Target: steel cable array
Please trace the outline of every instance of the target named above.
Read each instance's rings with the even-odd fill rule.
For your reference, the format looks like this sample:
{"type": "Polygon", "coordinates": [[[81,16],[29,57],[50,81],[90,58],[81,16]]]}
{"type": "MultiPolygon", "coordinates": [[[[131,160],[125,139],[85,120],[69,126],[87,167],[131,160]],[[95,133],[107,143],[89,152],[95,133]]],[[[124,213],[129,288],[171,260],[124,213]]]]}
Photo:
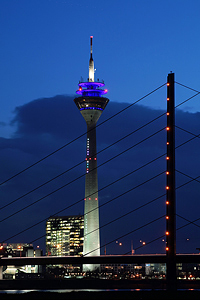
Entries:
{"type": "MultiPolygon", "coordinates": [[[[10,239],[38,225],[45,221],[49,218],[59,214],[64,211],[81,202],[84,199],[81,199],[76,202],[68,206],[63,209],[58,211],[53,215],[49,216],[49,217],[44,219],[25,229],[10,237],[3,241],[4,242],[5,242],[10,239]]],[[[157,157],[149,162],[127,174],[118,179],[111,183],[98,190],[98,192],[103,190],[108,187],[121,180],[133,173],[143,168],[159,159],[164,156],[165,156],[166,153],[163,154],[157,157]]],[[[165,171],[155,176],[133,188],[114,198],[101,205],[99,205],[99,208],[104,205],[109,203],[117,198],[118,198],[125,194],[142,185],[153,179],[158,176],[159,176],[165,172],[165,171]]],[[[140,206],[139,208],[135,209],[132,211],[130,212],[133,212],[161,198],[165,196],[165,194],[163,194],[158,197],[154,198],[153,200],[149,201],[145,204],[140,206]]],[[[195,180],[197,179],[195,178],[193,178],[189,176],[191,180],[176,188],[177,189],[178,189],[195,180]]],[[[176,149],[182,146],[191,141],[191,138],[183,143],[177,146],[176,149]]],[[[45,236],[44,235],[30,242],[32,243],[41,238],[45,236]]],[[[94,194],[92,194],[88,196],[92,196],[94,194]]],[[[197,178],[200,177],[199,175],[197,178]]]]}
{"type": "MultiPolygon", "coordinates": [[[[84,132],[84,134],[75,139],[67,144],[48,155],[34,164],[30,166],[1,183],[2,184],[10,180],[15,177],[24,172],[35,165],[52,155],[62,149],[76,140],[82,136],[86,134],[84,132]]],[[[137,103],[143,99],[159,89],[160,88],[165,85],[165,84],[161,86],[143,97],[139,99],[135,102],[119,112],[103,122],[98,125],[99,126],[106,122],[112,118],[125,110],[133,105],[137,103]]],[[[142,142],[164,129],[162,129],[140,142],[119,154],[118,156],[134,147],[138,144],[142,142]]],[[[108,148],[125,138],[131,134],[135,133],[133,132],[130,133],[130,134],[117,141],[105,148],[106,149],[101,150],[101,152],[104,151],[108,148]]],[[[164,113],[153,120],[144,125],[137,129],[138,130],[140,129],[164,115],[166,114],[164,113]]],[[[180,104],[175,107],[177,107],[184,103],[188,101],[199,94],[200,92],[199,92],[195,95],[187,99],[180,104]]],[[[67,172],[72,169],[70,167],[70,169],[60,174],[44,184],[44,185],[62,175],[63,173],[67,172]]],[[[26,194],[6,205],[5,207],[19,200],[21,198],[27,195],[27,194],[26,194]]],[[[193,138],[182,144],[182,145],[195,138],[199,136],[193,134],[193,138]]],[[[122,216],[114,220],[113,221],[113,222],[125,216],[125,215],[122,216]]],[[[153,161],[161,157],[166,154],[164,154],[159,157],[153,160],[153,161]]],[[[153,201],[148,201],[150,202],[144,205],[146,205],[156,200],[151,200],[153,201]]],[[[106,163],[111,160],[105,161],[102,165],[106,163]]],[[[72,205],[74,205],[79,202],[83,200],[81,198],[81,200],[72,205]]],[[[35,225],[31,226],[29,229],[37,225],[38,224],[35,225]]],[[[74,168],[78,165],[82,163],[82,162],[73,167],[74,168]]],[[[28,194],[32,192],[36,190],[35,189],[31,191],[28,194]]],[[[0,221],[1,222],[7,219],[7,218],[4,219],[0,221]]],[[[181,129],[183,130],[185,130],[177,126],[176,127],[181,129]]],[[[14,215],[16,214],[13,214],[8,217],[8,218],[14,215]]],[[[36,188],[36,189],[40,188],[42,185],[36,188]]],[[[155,220],[154,220],[149,223],[155,222],[155,220]]],[[[163,195],[159,197],[156,198],[164,197],[163,196],[163,195]]],[[[42,221],[38,223],[39,224],[40,223],[44,221],[43,219],[42,221]]],[[[105,226],[109,224],[110,222],[107,224],[102,226],[105,226]]],[[[17,234],[17,235],[23,232],[25,231],[23,231],[17,234]]],[[[35,203],[41,200],[37,200],[35,203]]],[[[27,208],[28,206],[27,207],[22,209],[23,210],[27,208]]],[[[143,226],[146,226],[150,223],[147,224],[143,226]]],[[[164,216],[161,217],[157,219],[159,219],[163,217],[164,216]]],[[[179,144],[179,146],[177,148],[181,146],[179,144]]],[[[148,163],[148,164],[152,162],[152,161],[148,163]]],[[[81,176],[81,177],[85,175],[85,174],[81,176]]],[[[119,179],[116,181],[120,180],[122,179],[119,179]]],[[[45,196],[46,198],[49,194],[46,196],[45,196]]],[[[2,207],[1,209],[5,208],[3,207],[2,207]]],[[[115,158],[114,156],[112,159],[115,158]]],[[[131,213],[130,211],[128,214],[131,213]]],[[[135,211],[135,210],[136,209],[132,210],[135,211]]],[[[158,176],[161,174],[157,175],[158,176]]],[[[113,184],[112,182],[111,185],[113,184]]],[[[141,208],[143,205],[140,207],[141,208]]],[[[16,212],[17,213],[20,211],[16,212]]],[[[10,237],[11,238],[14,236],[10,237]]]]}
{"type": "MultiPolygon", "coordinates": [[[[23,173],[29,169],[40,163],[56,153],[68,146],[79,139],[80,138],[84,136],[87,132],[84,132],[84,133],[80,135],[74,139],[47,155],[34,163],[7,179],[0,183],[0,185],[2,185],[6,183],[16,177],[23,173]]],[[[102,122],[96,125],[96,128],[109,121],[120,114],[128,109],[141,101],[155,92],[167,84],[165,83],[145,95],[123,109],[113,115],[102,122]]]]}

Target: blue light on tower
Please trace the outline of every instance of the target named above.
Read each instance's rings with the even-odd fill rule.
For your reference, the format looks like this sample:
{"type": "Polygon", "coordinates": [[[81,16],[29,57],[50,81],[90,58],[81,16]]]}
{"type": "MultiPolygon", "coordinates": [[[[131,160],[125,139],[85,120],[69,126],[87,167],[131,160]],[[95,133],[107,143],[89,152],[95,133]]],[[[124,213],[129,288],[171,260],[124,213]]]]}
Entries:
{"type": "Polygon", "coordinates": [[[79,85],[79,89],[75,92],[78,94],[84,97],[84,96],[95,97],[100,97],[105,94],[107,94],[107,89],[99,89],[104,86],[106,85],[102,82],[81,82],[77,85],[79,85]]]}

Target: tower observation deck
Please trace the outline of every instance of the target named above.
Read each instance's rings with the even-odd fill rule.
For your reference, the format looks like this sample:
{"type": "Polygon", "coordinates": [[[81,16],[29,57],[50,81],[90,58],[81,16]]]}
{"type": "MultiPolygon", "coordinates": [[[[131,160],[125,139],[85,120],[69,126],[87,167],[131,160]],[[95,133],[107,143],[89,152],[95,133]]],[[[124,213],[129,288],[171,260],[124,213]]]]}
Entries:
{"type": "MultiPolygon", "coordinates": [[[[79,88],[76,92],[79,96],[73,100],[80,111],[87,124],[87,133],[86,156],[86,164],[85,187],[84,212],[84,235],[83,256],[100,256],[100,238],[99,231],[98,186],[97,161],[96,144],[96,124],[106,106],[110,99],[103,97],[107,92],[107,90],[102,88],[105,86],[104,82],[94,81],[94,63],[92,55],[92,41],[93,37],[91,35],[90,40],[90,49],[89,72],[89,76],[88,81],[78,83],[79,88]]],[[[99,268],[99,265],[83,265],[83,271],[93,271],[99,268]]]]}

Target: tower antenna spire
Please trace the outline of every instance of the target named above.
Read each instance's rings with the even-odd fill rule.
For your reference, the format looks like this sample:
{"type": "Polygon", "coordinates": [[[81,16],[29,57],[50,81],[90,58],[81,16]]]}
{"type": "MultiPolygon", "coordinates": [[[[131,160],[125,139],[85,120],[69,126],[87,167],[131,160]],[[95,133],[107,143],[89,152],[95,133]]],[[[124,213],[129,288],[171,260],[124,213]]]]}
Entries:
{"type": "Polygon", "coordinates": [[[92,59],[92,42],[93,36],[90,36],[90,52],[91,56],[90,56],[92,59]]]}
{"type": "Polygon", "coordinates": [[[94,82],[94,63],[92,55],[92,44],[93,36],[90,36],[90,53],[89,68],[89,80],[90,82],[94,82]]]}

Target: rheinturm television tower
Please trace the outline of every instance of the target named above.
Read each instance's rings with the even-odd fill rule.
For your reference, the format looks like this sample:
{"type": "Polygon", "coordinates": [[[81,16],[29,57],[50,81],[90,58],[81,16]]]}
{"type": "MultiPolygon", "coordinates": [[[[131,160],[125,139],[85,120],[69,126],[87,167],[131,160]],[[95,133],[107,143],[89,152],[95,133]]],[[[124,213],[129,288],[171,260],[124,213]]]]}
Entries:
{"type": "MultiPolygon", "coordinates": [[[[90,40],[90,49],[89,72],[89,77],[87,82],[79,82],[79,88],[76,92],[80,97],[75,98],[74,101],[86,122],[87,126],[86,162],[85,188],[84,215],[84,236],[83,255],[88,256],[100,256],[100,246],[99,223],[98,194],[98,185],[97,164],[96,141],[96,124],[106,106],[109,101],[108,98],[102,97],[102,95],[106,94],[107,90],[102,88],[106,84],[98,80],[94,82],[94,63],[92,53],[92,44],[93,38],[91,35],[90,40]]],[[[92,271],[99,268],[99,265],[83,265],[83,271],[92,271]]]]}

